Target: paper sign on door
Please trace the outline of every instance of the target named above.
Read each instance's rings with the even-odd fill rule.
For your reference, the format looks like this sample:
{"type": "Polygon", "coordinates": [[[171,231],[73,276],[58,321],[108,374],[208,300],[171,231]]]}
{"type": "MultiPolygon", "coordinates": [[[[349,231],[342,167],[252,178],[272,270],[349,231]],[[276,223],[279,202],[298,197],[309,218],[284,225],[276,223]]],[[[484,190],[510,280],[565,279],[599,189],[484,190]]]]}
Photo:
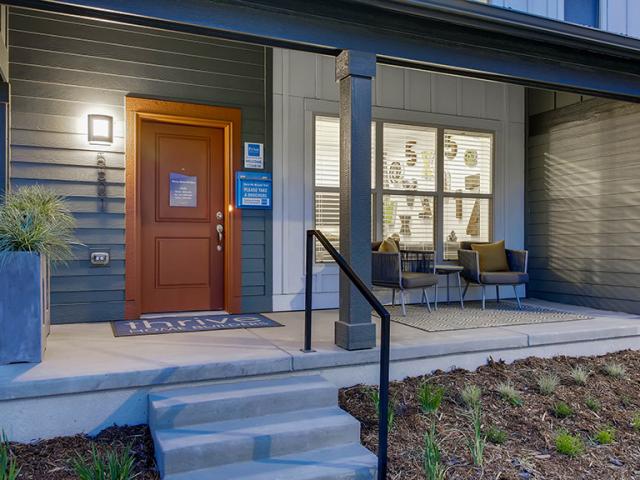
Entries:
{"type": "Polygon", "coordinates": [[[170,186],[169,191],[169,207],[184,207],[193,208],[197,207],[197,177],[180,174],[172,171],[169,175],[170,186]]]}

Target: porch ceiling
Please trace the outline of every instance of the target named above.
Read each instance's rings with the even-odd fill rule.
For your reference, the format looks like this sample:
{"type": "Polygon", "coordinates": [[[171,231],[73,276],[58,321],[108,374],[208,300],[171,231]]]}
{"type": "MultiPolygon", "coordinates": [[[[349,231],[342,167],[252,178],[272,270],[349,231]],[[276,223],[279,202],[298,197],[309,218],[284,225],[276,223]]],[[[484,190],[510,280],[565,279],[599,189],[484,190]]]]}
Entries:
{"type": "Polygon", "coordinates": [[[4,3],[123,22],[235,39],[266,45],[307,50],[334,55],[345,48],[377,53],[379,62],[546,88],[603,96],[630,101],[640,101],[640,40],[620,36],[597,30],[462,0],[328,0],[321,2],[303,2],[292,0],[183,0],[177,4],[172,0],[141,0],[133,2],[122,0],[9,0],[4,3]]]}

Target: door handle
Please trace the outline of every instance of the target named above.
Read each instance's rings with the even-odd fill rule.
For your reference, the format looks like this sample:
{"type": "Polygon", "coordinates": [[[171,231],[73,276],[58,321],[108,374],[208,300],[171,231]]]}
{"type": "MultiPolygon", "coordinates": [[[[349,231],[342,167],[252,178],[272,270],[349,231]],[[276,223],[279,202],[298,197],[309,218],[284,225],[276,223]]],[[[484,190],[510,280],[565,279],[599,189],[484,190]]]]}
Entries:
{"type": "Polygon", "coordinates": [[[223,233],[224,229],[223,225],[219,224],[216,226],[216,230],[218,235],[218,250],[221,250],[221,248],[223,241],[223,233]]]}

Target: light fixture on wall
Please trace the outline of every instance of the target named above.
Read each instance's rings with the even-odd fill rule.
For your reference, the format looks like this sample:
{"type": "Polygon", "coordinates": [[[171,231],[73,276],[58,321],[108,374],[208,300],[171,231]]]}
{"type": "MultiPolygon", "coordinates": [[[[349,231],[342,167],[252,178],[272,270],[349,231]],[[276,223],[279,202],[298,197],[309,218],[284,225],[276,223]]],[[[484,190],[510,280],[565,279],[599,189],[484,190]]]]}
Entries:
{"type": "Polygon", "coordinates": [[[88,141],[92,144],[104,144],[113,142],[113,116],[94,114],[88,114],[88,141]]]}

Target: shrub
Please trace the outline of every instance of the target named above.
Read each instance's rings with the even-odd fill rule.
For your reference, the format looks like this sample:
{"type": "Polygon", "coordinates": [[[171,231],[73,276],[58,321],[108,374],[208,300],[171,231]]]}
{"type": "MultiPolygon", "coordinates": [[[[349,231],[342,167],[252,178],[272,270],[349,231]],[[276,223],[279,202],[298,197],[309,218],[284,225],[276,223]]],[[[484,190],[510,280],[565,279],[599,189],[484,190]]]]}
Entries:
{"type": "MultiPolygon", "coordinates": [[[[388,431],[391,431],[394,423],[395,417],[395,401],[391,398],[389,398],[388,407],[387,417],[387,421],[388,431]]],[[[380,403],[379,390],[376,388],[371,388],[370,395],[375,407],[378,417],[380,414],[380,403]]]]}
{"type": "Polygon", "coordinates": [[[556,389],[560,382],[560,380],[558,376],[552,373],[543,373],[538,377],[538,381],[537,383],[539,392],[544,395],[550,395],[554,393],[556,389]]]}
{"type": "Polygon", "coordinates": [[[563,402],[556,402],[553,407],[553,415],[558,418],[566,418],[573,415],[573,410],[567,403],[563,402]]]}
{"type": "Polygon", "coordinates": [[[507,401],[514,406],[518,407],[523,405],[523,401],[519,392],[515,388],[510,381],[498,384],[497,390],[500,395],[503,399],[507,401]]]}
{"type": "Polygon", "coordinates": [[[483,456],[486,443],[486,438],[482,433],[482,412],[480,403],[477,403],[471,410],[469,415],[472,426],[472,437],[469,441],[469,449],[475,466],[483,466],[483,456]]]}
{"type": "Polygon", "coordinates": [[[445,389],[439,386],[435,386],[425,381],[419,388],[418,393],[418,400],[422,411],[426,414],[434,413],[439,409],[444,395],[445,389]]]}
{"type": "Polygon", "coordinates": [[[603,370],[605,374],[613,378],[620,379],[624,378],[626,375],[626,371],[625,367],[621,364],[613,362],[609,362],[604,365],[603,370]]]}
{"type": "Polygon", "coordinates": [[[601,445],[605,445],[613,443],[615,439],[615,431],[612,427],[608,427],[597,432],[595,436],[594,435],[594,440],[601,445]]]}
{"type": "Polygon", "coordinates": [[[474,408],[480,404],[481,397],[482,393],[481,389],[476,385],[467,385],[462,389],[461,393],[461,397],[466,407],[470,409],[474,408]]]}
{"type": "Polygon", "coordinates": [[[103,455],[99,454],[94,446],[92,450],[91,458],[89,462],[85,462],[80,456],[74,461],[74,469],[76,474],[80,480],[130,480],[134,478],[133,470],[134,460],[129,447],[121,451],[110,451],[103,455]]]}
{"type": "Polygon", "coordinates": [[[601,404],[600,404],[599,400],[593,397],[590,396],[585,399],[585,404],[590,410],[594,412],[598,412],[601,408],[601,404]]]}
{"type": "Polygon", "coordinates": [[[16,480],[20,471],[17,465],[17,462],[10,449],[9,443],[3,431],[0,440],[0,480],[16,480]]]}
{"type": "Polygon", "coordinates": [[[566,455],[573,458],[581,454],[584,450],[584,444],[580,437],[572,435],[565,431],[562,431],[556,435],[555,443],[557,452],[561,454],[566,455]]]}
{"type": "Polygon", "coordinates": [[[580,366],[573,367],[570,372],[570,375],[574,382],[579,385],[585,385],[591,373],[590,371],[580,366]]]}
{"type": "Polygon", "coordinates": [[[505,443],[508,437],[507,432],[498,428],[494,426],[492,426],[487,429],[486,434],[486,439],[490,442],[494,444],[501,444],[505,443]]]}
{"type": "Polygon", "coordinates": [[[0,206],[0,252],[17,251],[23,251],[36,252],[47,256],[52,260],[64,260],[71,257],[71,246],[74,242],[73,237],[73,232],[75,221],[63,199],[52,191],[40,186],[26,186],[6,195],[4,199],[5,203],[0,206]]]}
{"type": "Polygon", "coordinates": [[[426,480],[444,480],[445,476],[445,469],[441,462],[440,450],[437,441],[435,429],[435,425],[432,425],[429,431],[425,434],[424,441],[423,467],[426,480]]]}
{"type": "Polygon", "coordinates": [[[640,432],[640,412],[637,412],[634,416],[631,421],[631,425],[632,427],[636,432],[640,432]]]}

